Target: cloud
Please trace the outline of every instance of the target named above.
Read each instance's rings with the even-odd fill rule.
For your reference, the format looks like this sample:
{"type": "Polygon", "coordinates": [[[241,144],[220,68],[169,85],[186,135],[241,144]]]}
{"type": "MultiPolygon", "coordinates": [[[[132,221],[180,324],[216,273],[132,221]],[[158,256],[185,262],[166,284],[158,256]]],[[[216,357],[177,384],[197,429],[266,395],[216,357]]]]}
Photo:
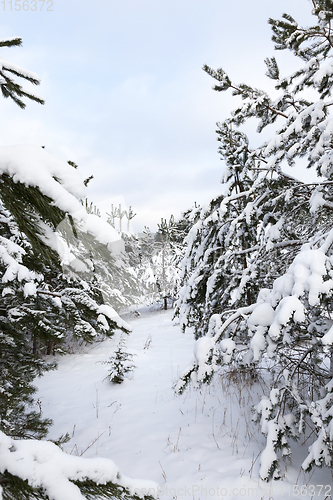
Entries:
{"type": "MultiPolygon", "coordinates": [[[[201,69],[205,63],[215,67],[223,66],[237,82],[244,81],[257,86],[267,86],[263,58],[274,54],[266,18],[280,16],[284,10],[305,17],[304,0],[287,1],[257,0],[253,2],[203,0],[101,0],[93,4],[85,0],[55,0],[53,13],[6,13],[6,26],[2,26],[2,37],[18,35],[23,37],[23,48],[8,49],[3,56],[38,73],[43,81],[37,92],[46,100],[45,107],[30,102],[23,113],[7,100],[1,100],[2,119],[0,144],[30,143],[46,146],[48,151],[63,159],[78,162],[83,178],[95,175],[87,191],[90,201],[121,195],[137,214],[136,220],[148,225],[156,224],[162,216],[186,209],[195,201],[199,203],[219,191],[223,165],[217,153],[215,122],[225,120],[234,104],[229,94],[219,94],[210,90],[213,82],[201,69]]],[[[290,59],[285,58],[286,67],[291,67],[290,59]]]]}

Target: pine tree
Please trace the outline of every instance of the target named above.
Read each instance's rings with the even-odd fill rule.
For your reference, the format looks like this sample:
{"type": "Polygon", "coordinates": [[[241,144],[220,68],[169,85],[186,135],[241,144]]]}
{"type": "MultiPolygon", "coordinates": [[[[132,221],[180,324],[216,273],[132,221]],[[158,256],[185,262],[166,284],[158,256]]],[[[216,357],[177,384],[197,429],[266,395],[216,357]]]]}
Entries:
{"type": "MultiPolygon", "coordinates": [[[[0,408],[0,430],[10,437],[19,438],[44,438],[51,421],[43,419],[37,405],[33,399],[34,392],[33,379],[51,366],[42,361],[42,356],[63,350],[76,339],[91,341],[98,335],[111,335],[116,328],[129,331],[111,306],[106,303],[94,275],[88,267],[90,262],[85,253],[88,241],[94,249],[99,248],[99,262],[105,259],[104,268],[109,267],[108,277],[115,259],[104,243],[98,242],[92,234],[82,232],[82,223],[88,224],[92,215],[82,212],[79,217],[74,211],[75,221],[58,207],[59,203],[56,193],[62,184],[59,168],[56,181],[51,174],[47,184],[48,191],[53,191],[54,199],[44,194],[40,189],[33,186],[31,194],[28,178],[24,186],[19,180],[21,174],[20,163],[29,155],[22,155],[17,165],[16,182],[7,174],[3,174],[1,189],[0,246],[0,269],[2,278],[1,293],[1,311],[0,324],[1,328],[0,341],[1,345],[0,378],[2,396],[0,408]],[[75,226],[71,234],[76,243],[72,248],[70,240],[65,238],[62,224],[58,224],[61,215],[75,226]],[[65,272],[64,256],[75,271],[65,272]],[[20,210],[10,210],[14,205],[15,195],[20,210]],[[88,272],[84,273],[83,264],[88,272]]],[[[9,470],[2,469],[0,483],[4,489],[3,498],[20,498],[17,487],[23,498],[47,498],[47,494],[40,489],[32,488],[18,477],[11,475],[9,470]]],[[[80,488],[97,496],[103,491],[112,497],[117,486],[111,483],[103,488],[92,482],[77,482],[80,488]]],[[[60,200],[72,203],[75,208],[82,205],[62,185],[60,200]]],[[[40,165],[36,154],[35,167],[45,176],[44,169],[50,158],[42,153],[45,165],[40,165]]],[[[8,163],[0,150],[1,169],[8,163]]],[[[107,235],[108,226],[105,222],[103,238],[107,235]]],[[[127,494],[123,489],[119,494],[127,494]]],[[[118,274],[122,273],[117,265],[118,274]]]]}
{"type": "MultiPolygon", "coordinates": [[[[42,148],[18,147],[0,149],[0,259],[1,291],[0,314],[0,463],[0,497],[6,500],[85,498],[102,498],[138,499],[131,480],[121,476],[114,463],[108,460],[91,461],[63,453],[56,444],[39,440],[46,435],[51,420],[43,419],[33,398],[35,390],[32,384],[34,378],[53,366],[43,361],[43,354],[50,354],[68,342],[70,335],[90,342],[97,334],[110,335],[116,328],[129,332],[128,328],[111,306],[106,303],[95,274],[93,262],[86,253],[87,247],[99,248],[99,264],[108,278],[116,271],[118,283],[122,278],[121,253],[117,233],[106,223],[100,223],[97,216],[86,212],[81,205],[83,183],[75,170],[76,164],[62,162],[50,156],[42,148]],[[77,241],[73,245],[63,229],[69,225],[72,230],[66,232],[77,241]]],[[[21,108],[26,107],[21,98],[26,97],[41,103],[41,99],[25,91],[8,76],[8,72],[37,84],[40,80],[29,72],[0,59],[1,87],[4,96],[12,98],[21,108]]],[[[0,41],[0,46],[20,45],[21,38],[0,41]]],[[[147,483],[147,488],[140,497],[150,498],[146,493],[152,484],[147,483]]]]}
{"type": "MultiPolygon", "coordinates": [[[[259,119],[258,132],[273,123],[276,129],[272,139],[252,151],[246,146],[244,152],[252,162],[250,170],[257,169],[259,176],[242,192],[215,200],[208,213],[202,213],[190,233],[189,248],[186,261],[189,282],[198,303],[190,304],[191,294],[186,292],[178,309],[201,307],[198,320],[203,322],[195,348],[195,357],[183,374],[178,385],[180,391],[189,380],[199,383],[209,380],[221,364],[235,363],[238,368],[254,370],[264,364],[271,372],[269,392],[256,407],[256,415],[267,438],[267,446],[262,455],[260,474],[263,479],[280,477],[279,459],[290,455],[290,439],[297,439],[308,427],[315,439],[302,466],[306,470],[315,465],[332,465],[333,443],[330,431],[333,399],[332,370],[332,252],[333,232],[330,214],[332,207],[332,143],[331,93],[332,83],[332,47],[331,26],[333,5],[331,1],[313,0],[317,24],[308,28],[301,27],[291,16],[284,14],[281,20],[270,20],[276,50],[291,50],[303,65],[289,77],[282,79],[276,58],[266,59],[267,76],[275,81],[281,96],[272,100],[266,92],[244,84],[235,84],[223,69],[213,70],[205,65],[204,70],[216,80],[215,91],[230,91],[243,101],[223,127],[240,126],[252,117],[259,119]],[[313,168],[323,178],[312,184],[303,183],[283,173],[284,162],[293,165],[299,158],[306,158],[308,168],[313,168]],[[218,248],[219,243],[222,248],[217,264],[212,262],[211,253],[218,248]],[[240,255],[246,255],[247,264],[241,265],[240,255]],[[230,255],[232,264],[225,268],[230,255]],[[197,275],[193,267],[198,264],[199,269],[197,275]],[[229,291],[226,282],[233,283],[229,291]],[[250,297],[246,292],[250,284],[250,297]]],[[[228,169],[233,157],[230,147],[222,151],[228,169]]],[[[236,161],[245,175],[241,151],[236,149],[236,161]]]]}
{"type": "Polygon", "coordinates": [[[155,254],[152,259],[153,264],[154,274],[156,277],[156,282],[160,297],[163,301],[163,306],[165,310],[168,308],[168,299],[174,300],[177,294],[178,290],[179,279],[178,258],[180,254],[180,250],[181,244],[176,241],[176,224],[173,216],[171,216],[169,221],[162,218],[160,223],[158,225],[158,230],[155,236],[154,249],[155,247],[155,254]]]}
{"type": "Polygon", "coordinates": [[[187,326],[194,326],[197,338],[207,330],[210,316],[215,313],[234,308],[238,305],[252,302],[253,282],[251,275],[254,271],[249,264],[251,253],[247,254],[247,250],[256,245],[256,226],[250,223],[251,214],[244,210],[255,197],[252,188],[257,175],[253,159],[249,153],[247,136],[237,131],[233,131],[232,127],[227,123],[219,124],[218,137],[221,144],[219,151],[226,163],[226,172],[224,178],[226,195],[212,200],[209,207],[197,211],[195,223],[187,238],[187,247],[182,279],[185,284],[181,290],[176,312],[181,318],[183,329],[187,326]]]}
{"type": "Polygon", "coordinates": [[[153,258],[155,251],[155,247],[154,234],[152,234],[149,227],[145,226],[143,231],[143,235],[139,238],[138,245],[138,252],[139,262],[137,270],[138,272],[138,281],[143,284],[144,288],[143,294],[144,300],[151,304],[159,298],[159,290],[156,283],[156,278],[153,263],[153,258]]]}
{"type": "Polygon", "coordinates": [[[113,354],[108,361],[105,362],[109,365],[109,372],[107,378],[111,383],[116,384],[120,384],[125,380],[126,374],[132,371],[135,367],[132,362],[133,355],[125,351],[125,341],[123,337],[121,337],[117,348],[113,354]]]}

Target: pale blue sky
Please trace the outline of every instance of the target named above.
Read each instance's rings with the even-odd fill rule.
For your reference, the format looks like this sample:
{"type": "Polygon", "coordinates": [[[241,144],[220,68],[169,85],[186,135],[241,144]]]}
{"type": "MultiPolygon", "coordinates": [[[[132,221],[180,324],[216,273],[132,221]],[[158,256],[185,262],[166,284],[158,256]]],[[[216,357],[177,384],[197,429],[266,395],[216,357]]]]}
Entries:
{"type": "MultiPolygon", "coordinates": [[[[60,158],[77,162],[84,178],[93,174],[88,193],[90,201],[109,200],[132,206],[136,214],[134,228],[139,232],[146,224],[154,230],[161,217],[177,216],[195,202],[202,204],[221,191],[220,180],[223,166],[217,153],[215,123],[227,118],[230,107],[230,95],[214,93],[211,89],[213,82],[202,70],[203,64],[225,68],[236,81],[245,81],[256,86],[266,86],[264,58],[274,54],[267,18],[278,17],[286,11],[299,19],[309,19],[310,5],[309,0],[153,0],[53,0],[53,11],[45,11],[49,4],[37,0],[37,12],[32,12],[33,0],[25,0],[29,10],[15,11],[15,0],[12,5],[6,0],[0,4],[0,38],[19,36],[23,38],[23,47],[1,50],[1,56],[39,74],[43,82],[36,90],[46,101],[44,107],[29,101],[24,112],[7,100],[1,99],[0,144],[32,143],[46,146],[47,150],[60,158]]],[[[279,53],[287,69],[292,67],[291,59],[279,53]]],[[[17,8],[23,1],[17,0],[17,8]]]]}

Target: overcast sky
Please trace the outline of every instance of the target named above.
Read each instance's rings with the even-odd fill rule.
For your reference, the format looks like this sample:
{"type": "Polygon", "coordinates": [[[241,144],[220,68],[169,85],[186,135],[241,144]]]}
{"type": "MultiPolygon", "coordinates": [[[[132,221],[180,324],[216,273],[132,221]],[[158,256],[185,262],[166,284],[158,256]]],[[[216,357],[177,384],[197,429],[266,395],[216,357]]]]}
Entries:
{"type": "MultiPolygon", "coordinates": [[[[145,224],[155,231],[157,222],[173,214],[177,217],[194,203],[203,204],[222,190],[220,182],[223,166],[218,154],[215,127],[216,122],[225,120],[232,106],[229,95],[213,92],[211,78],[202,71],[203,64],[224,68],[236,82],[244,81],[255,86],[267,87],[263,58],[274,55],[268,17],[278,18],[284,11],[305,22],[310,20],[310,0],[55,0],[37,1],[37,10],[33,11],[35,0],[25,0],[26,10],[15,11],[15,0],[0,3],[0,38],[19,36],[23,38],[23,48],[1,49],[1,56],[38,74],[43,82],[35,91],[45,99],[45,106],[30,101],[23,112],[10,100],[1,99],[0,145],[32,143],[43,146],[57,157],[78,163],[83,178],[94,175],[87,192],[90,201],[131,206],[137,214],[133,221],[135,231],[141,231],[145,224]]],[[[292,69],[292,59],[278,53],[286,69],[292,69]]],[[[23,7],[23,0],[16,0],[16,8],[23,7]]]]}

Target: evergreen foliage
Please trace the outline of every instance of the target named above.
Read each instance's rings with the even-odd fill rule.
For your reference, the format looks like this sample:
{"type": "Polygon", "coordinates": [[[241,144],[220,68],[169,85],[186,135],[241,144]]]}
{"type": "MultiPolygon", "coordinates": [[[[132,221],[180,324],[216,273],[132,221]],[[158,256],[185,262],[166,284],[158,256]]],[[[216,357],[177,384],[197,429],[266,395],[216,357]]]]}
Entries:
{"type": "MultiPolygon", "coordinates": [[[[90,479],[72,481],[73,485],[77,486],[84,499],[91,500],[98,498],[98,500],[138,500],[144,498],[147,500],[153,500],[153,497],[149,495],[139,496],[130,492],[129,489],[110,481],[105,484],[96,484],[96,482],[90,479]]],[[[11,474],[6,471],[2,476],[0,480],[0,487],[3,486],[2,500],[50,500],[50,498],[43,487],[35,487],[30,485],[27,480],[23,480],[19,477],[11,474]]]]}
{"type": "Polygon", "coordinates": [[[98,498],[125,500],[143,498],[151,500],[151,495],[158,486],[154,483],[149,482],[143,483],[138,483],[134,480],[122,476],[114,463],[110,460],[98,458],[92,459],[85,459],[64,453],[56,444],[47,441],[33,440],[15,440],[11,439],[0,431],[0,446],[2,461],[0,465],[0,490],[1,498],[9,500],[30,500],[34,499],[57,500],[62,500],[71,498],[80,500],[98,498]]]}
{"type": "Polygon", "coordinates": [[[188,249],[183,264],[183,285],[177,307],[183,327],[194,326],[196,331],[195,357],[180,379],[176,389],[181,392],[189,381],[197,385],[210,380],[213,374],[222,365],[234,364],[239,369],[268,369],[269,391],[256,407],[255,413],[268,443],[261,457],[260,475],[264,479],[281,477],[280,460],[290,456],[290,439],[298,439],[304,432],[311,435],[313,441],[302,467],[307,470],[314,466],[332,466],[333,452],[332,432],[332,352],[333,336],[331,299],[333,290],[332,269],[333,230],[331,221],[333,160],[332,109],[333,42],[331,33],[332,1],[313,0],[316,25],[306,28],[301,27],[291,16],[284,14],[281,20],[270,20],[276,50],[291,50],[301,65],[291,76],[282,77],[275,57],[266,59],[267,76],[274,80],[280,95],[273,99],[264,91],[245,84],[235,84],[223,69],[214,70],[205,65],[204,70],[216,80],[215,91],[229,91],[242,100],[226,122],[218,125],[219,150],[226,165],[224,195],[212,201],[208,209],[196,210],[194,224],[187,238],[188,249]],[[275,125],[275,134],[259,148],[251,149],[243,132],[233,130],[253,118],[260,120],[256,131],[260,132],[269,125],[275,125]],[[320,177],[317,182],[308,185],[282,172],[285,164],[294,165],[301,157],[320,177]]]}
{"type": "MultiPolygon", "coordinates": [[[[33,73],[24,69],[5,60],[0,57],[0,84],[2,95],[6,98],[10,97],[20,108],[24,109],[26,105],[22,99],[27,98],[44,105],[44,100],[30,92],[22,88],[22,86],[14,81],[11,75],[15,75],[28,81],[34,85],[39,85],[40,83],[39,77],[33,73]]],[[[22,39],[17,37],[0,40],[0,47],[5,47],[22,46],[22,39]]]]}
{"type": "MultiPolygon", "coordinates": [[[[6,175],[6,185],[10,187],[8,198],[4,186],[0,197],[6,201],[1,205],[0,220],[0,268],[2,279],[1,294],[0,339],[1,348],[0,371],[0,389],[2,394],[0,408],[0,431],[16,439],[41,438],[46,436],[51,421],[42,417],[42,410],[34,400],[33,379],[54,366],[43,361],[43,356],[65,351],[80,339],[89,343],[99,335],[111,335],[116,328],[127,332],[128,328],[119,318],[112,307],[106,304],[96,276],[102,267],[105,280],[112,282],[112,264],[117,267],[118,279],[121,280],[121,271],[105,245],[96,242],[95,238],[86,233],[86,239],[79,228],[70,234],[75,240],[72,249],[76,257],[70,261],[77,271],[65,268],[58,253],[47,245],[45,235],[51,229],[55,231],[57,223],[64,244],[71,248],[71,242],[64,234],[58,222],[62,213],[52,200],[34,186],[29,194],[29,186],[18,185],[18,191],[26,192],[25,200],[18,196],[19,211],[10,212],[12,204],[8,203],[16,188],[16,183],[6,175]],[[98,251],[94,252],[97,272],[93,272],[86,266],[86,272],[77,273],[78,263],[89,264],[86,253],[89,249],[86,245],[87,241],[98,251]],[[31,221],[36,221],[35,233],[31,221]],[[29,229],[25,231],[25,220],[29,229]],[[28,213],[34,215],[30,220],[28,213]]],[[[34,487],[21,478],[2,469],[0,481],[3,491],[3,498],[49,498],[43,489],[34,487]]],[[[106,498],[115,498],[116,484],[103,486],[95,484],[95,498],[103,491],[106,498]]],[[[92,481],[82,483],[82,489],[87,491],[88,498],[92,498],[94,489],[92,481]]],[[[116,295],[122,297],[119,290],[116,295]]]]}
{"type": "Polygon", "coordinates": [[[27,340],[25,334],[18,329],[14,329],[7,317],[0,316],[0,386],[1,390],[0,409],[0,429],[8,435],[18,438],[41,438],[46,436],[51,421],[47,419],[43,419],[41,412],[33,398],[35,389],[32,383],[35,377],[39,375],[47,369],[53,367],[40,360],[36,359],[31,346],[27,340]]]}
{"type": "Polygon", "coordinates": [[[149,228],[145,226],[144,235],[140,241],[139,250],[140,264],[138,268],[139,272],[139,277],[146,289],[146,295],[150,302],[162,301],[164,309],[167,309],[169,300],[173,303],[178,294],[179,282],[179,263],[184,251],[183,239],[186,232],[184,220],[176,221],[172,215],[169,220],[162,219],[158,226],[158,231],[154,234],[151,233],[149,228]]]}
{"type": "MultiPolygon", "coordinates": [[[[98,242],[76,226],[69,219],[62,221],[58,229],[63,235],[71,249],[72,253],[76,255],[76,263],[80,262],[78,274],[88,280],[93,277],[95,288],[99,288],[105,302],[110,304],[118,311],[125,309],[132,304],[140,302],[146,290],[145,285],[140,279],[140,257],[138,241],[137,237],[129,232],[117,233],[118,241],[114,243],[118,247],[116,259],[111,255],[107,246],[98,242]],[[110,268],[113,269],[110,275],[110,268]]],[[[101,210],[93,203],[85,199],[84,205],[88,213],[102,218],[101,210]]],[[[114,228],[110,214],[106,213],[108,224],[114,228]]]]}
{"type": "Polygon", "coordinates": [[[145,289],[143,294],[147,302],[152,303],[159,298],[159,291],[156,282],[155,272],[153,266],[153,258],[155,251],[155,247],[154,234],[151,232],[149,227],[145,226],[143,231],[143,235],[138,242],[138,253],[139,261],[137,269],[139,282],[143,284],[145,289]]]}
{"type": "Polygon", "coordinates": [[[158,291],[163,302],[164,309],[167,309],[168,305],[168,298],[174,300],[177,295],[178,290],[179,278],[178,264],[182,246],[179,242],[176,241],[177,227],[173,216],[171,216],[169,221],[162,219],[158,226],[158,230],[155,236],[155,254],[152,259],[154,272],[158,291]]]}
{"type": "MultiPolygon", "coordinates": [[[[44,361],[45,355],[61,352],[78,340],[90,342],[100,335],[112,335],[116,328],[128,333],[129,328],[120,318],[113,307],[129,303],[135,284],[134,274],[127,271],[122,255],[123,243],[109,226],[98,221],[80,205],[82,181],[74,171],[78,166],[72,162],[62,163],[39,148],[19,146],[15,148],[2,148],[0,152],[0,339],[0,497],[6,500],[89,498],[138,499],[137,495],[130,491],[132,481],[122,478],[112,461],[92,462],[65,454],[56,444],[40,439],[46,436],[51,420],[42,418],[40,402],[35,402],[33,379],[56,365],[44,361]],[[101,288],[101,282],[107,283],[105,290],[101,288]]],[[[8,73],[24,78],[34,84],[39,84],[39,77],[0,58],[0,84],[3,96],[12,98],[21,108],[25,107],[23,96],[43,104],[43,100],[24,90],[9,77],[8,73]]],[[[0,41],[0,47],[21,45],[21,38],[0,41]]]]}
{"type": "Polygon", "coordinates": [[[126,374],[132,371],[136,367],[131,363],[133,355],[126,352],[125,349],[125,341],[123,337],[121,337],[117,348],[113,354],[108,361],[105,362],[109,365],[109,372],[107,378],[110,382],[116,384],[120,384],[124,381],[126,374]]]}
{"type": "MultiPolygon", "coordinates": [[[[117,233],[117,238],[113,244],[114,252],[112,253],[106,244],[102,243],[77,224],[73,225],[70,218],[65,218],[57,228],[58,231],[71,254],[71,260],[62,264],[62,278],[67,279],[71,286],[77,287],[76,283],[81,283],[80,288],[87,291],[87,282],[93,294],[93,298],[99,305],[103,303],[108,304],[117,311],[124,309],[137,301],[140,297],[141,290],[137,280],[137,275],[133,266],[132,256],[128,248],[131,241],[130,237],[123,239],[117,233]]],[[[100,214],[96,213],[95,207],[91,213],[90,206],[87,212],[100,219],[100,214]]],[[[95,313],[97,308],[94,306],[95,313]]]]}

